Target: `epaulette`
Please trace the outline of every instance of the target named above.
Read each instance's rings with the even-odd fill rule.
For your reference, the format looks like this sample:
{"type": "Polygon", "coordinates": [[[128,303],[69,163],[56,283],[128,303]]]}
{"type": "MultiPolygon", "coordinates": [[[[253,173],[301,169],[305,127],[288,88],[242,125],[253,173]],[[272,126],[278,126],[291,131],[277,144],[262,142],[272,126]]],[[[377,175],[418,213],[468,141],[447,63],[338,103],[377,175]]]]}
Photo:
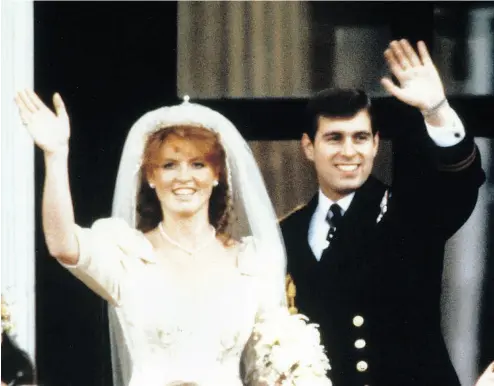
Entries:
{"type": "Polygon", "coordinates": [[[287,300],[287,304],[289,309],[289,313],[293,315],[298,313],[298,309],[295,304],[296,292],[296,287],[293,279],[291,275],[287,273],[285,280],[285,287],[287,300]]]}

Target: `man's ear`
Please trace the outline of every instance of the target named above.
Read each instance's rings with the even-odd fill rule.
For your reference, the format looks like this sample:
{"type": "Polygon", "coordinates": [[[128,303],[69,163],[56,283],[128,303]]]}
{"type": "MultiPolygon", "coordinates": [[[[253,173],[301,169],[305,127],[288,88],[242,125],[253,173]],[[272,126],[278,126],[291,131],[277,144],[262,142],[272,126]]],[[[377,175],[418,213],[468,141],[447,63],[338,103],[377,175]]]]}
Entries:
{"type": "Polygon", "coordinates": [[[373,138],[374,156],[375,157],[378,151],[379,147],[380,137],[379,132],[376,132],[373,138]]]}
{"type": "Polygon", "coordinates": [[[314,159],[314,146],[310,138],[307,133],[304,133],[301,139],[301,145],[305,155],[308,160],[313,161],[314,159]]]}

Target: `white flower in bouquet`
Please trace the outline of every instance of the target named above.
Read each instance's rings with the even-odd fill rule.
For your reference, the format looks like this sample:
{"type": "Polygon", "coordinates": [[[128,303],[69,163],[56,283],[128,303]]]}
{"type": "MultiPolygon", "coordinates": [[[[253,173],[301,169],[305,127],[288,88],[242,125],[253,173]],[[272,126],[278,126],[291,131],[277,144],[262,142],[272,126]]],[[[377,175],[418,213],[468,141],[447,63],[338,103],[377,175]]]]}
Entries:
{"type": "Polygon", "coordinates": [[[252,335],[247,344],[244,354],[245,375],[246,383],[251,386],[265,385],[270,386],[330,386],[331,382],[326,376],[326,371],[330,369],[329,361],[320,342],[320,335],[316,324],[308,323],[308,318],[300,314],[291,315],[287,309],[283,308],[264,315],[255,325],[252,335]]]}
{"type": "Polygon", "coordinates": [[[11,306],[6,300],[3,294],[1,296],[1,326],[2,332],[4,332],[10,335],[12,335],[14,331],[14,325],[12,319],[11,310],[11,306]]]}

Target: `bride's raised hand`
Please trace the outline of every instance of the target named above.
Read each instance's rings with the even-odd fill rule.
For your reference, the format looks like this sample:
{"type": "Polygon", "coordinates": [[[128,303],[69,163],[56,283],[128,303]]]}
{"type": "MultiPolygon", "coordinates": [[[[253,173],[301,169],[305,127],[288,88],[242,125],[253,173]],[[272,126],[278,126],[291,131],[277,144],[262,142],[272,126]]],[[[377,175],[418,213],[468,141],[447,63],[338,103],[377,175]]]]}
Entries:
{"type": "Polygon", "coordinates": [[[70,135],[70,129],[69,118],[66,111],[65,106],[59,94],[55,93],[53,97],[53,102],[55,109],[55,113],[43,103],[43,102],[33,90],[27,89],[17,93],[15,97],[15,101],[19,109],[20,117],[36,144],[46,153],[54,153],[68,150],[68,142],[70,135]]]}

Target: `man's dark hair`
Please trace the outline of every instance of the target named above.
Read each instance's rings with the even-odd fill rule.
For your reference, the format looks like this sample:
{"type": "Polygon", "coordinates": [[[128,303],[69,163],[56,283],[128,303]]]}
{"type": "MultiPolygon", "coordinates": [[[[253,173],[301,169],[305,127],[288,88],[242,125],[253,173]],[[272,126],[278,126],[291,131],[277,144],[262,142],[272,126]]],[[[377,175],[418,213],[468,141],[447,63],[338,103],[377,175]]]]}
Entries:
{"type": "MultiPolygon", "coordinates": [[[[311,97],[308,102],[306,108],[307,115],[310,120],[309,129],[305,131],[309,136],[312,142],[314,141],[318,126],[319,117],[336,118],[350,118],[354,116],[360,111],[366,109],[371,116],[371,101],[367,94],[362,90],[356,89],[328,88],[318,92],[311,97]]],[[[375,130],[373,125],[373,134],[375,134],[375,130]]]]}

